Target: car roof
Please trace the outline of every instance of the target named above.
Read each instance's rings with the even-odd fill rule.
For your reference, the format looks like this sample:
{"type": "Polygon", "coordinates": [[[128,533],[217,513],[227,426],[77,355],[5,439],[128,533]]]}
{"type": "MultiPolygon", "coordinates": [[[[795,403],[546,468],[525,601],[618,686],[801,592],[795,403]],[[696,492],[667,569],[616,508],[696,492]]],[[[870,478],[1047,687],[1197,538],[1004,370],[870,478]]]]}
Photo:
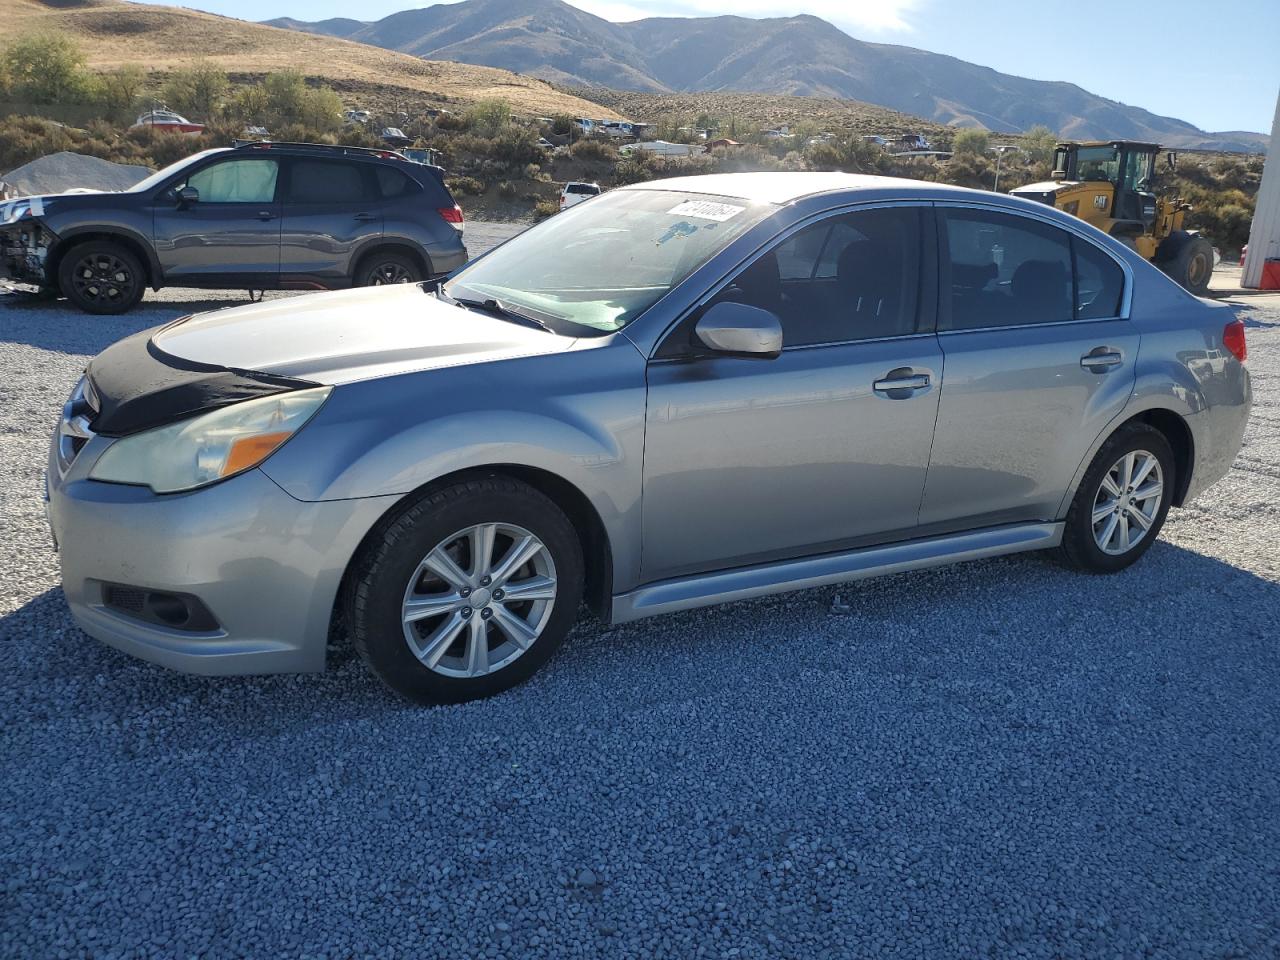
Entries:
{"type": "Polygon", "coordinates": [[[629,186],[623,189],[671,190],[719,195],[782,205],[807,197],[826,193],[865,192],[871,200],[872,194],[916,199],[971,198],[976,194],[989,198],[1004,195],[911,179],[830,172],[759,172],[703,175],[652,181],[629,186]]]}

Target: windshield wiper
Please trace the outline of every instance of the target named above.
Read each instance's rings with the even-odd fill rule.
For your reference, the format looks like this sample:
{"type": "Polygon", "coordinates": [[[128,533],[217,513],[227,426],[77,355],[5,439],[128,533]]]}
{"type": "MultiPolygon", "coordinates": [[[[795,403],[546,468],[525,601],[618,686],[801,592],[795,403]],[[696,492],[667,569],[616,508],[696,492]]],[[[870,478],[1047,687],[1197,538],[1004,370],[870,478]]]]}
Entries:
{"type": "Polygon", "coordinates": [[[554,333],[551,327],[537,318],[517,311],[496,298],[475,299],[449,296],[452,301],[460,307],[483,311],[503,319],[509,319],[550,333],[554,333]]]}

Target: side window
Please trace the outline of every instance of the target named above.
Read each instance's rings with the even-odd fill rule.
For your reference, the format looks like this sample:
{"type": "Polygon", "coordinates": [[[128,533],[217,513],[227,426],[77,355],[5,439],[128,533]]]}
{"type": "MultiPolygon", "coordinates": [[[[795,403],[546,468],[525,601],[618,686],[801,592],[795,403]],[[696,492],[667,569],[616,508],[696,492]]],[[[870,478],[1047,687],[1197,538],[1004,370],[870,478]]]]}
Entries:
{"type": "Polygon", "coordinates": [[[717,302],[727,300],[748,303],[774,312],[781,319],[785,346],[817,345],[915,334],[919,293],[921,209],[894,207],[861,211],[822,221],[800,230],[760,256],[715,298],[717,302]]]}
{"type": "Polygon", "coordinates": [[[286,200],[296,203],[328,203],[361,202],[371,199],[367,188],[362,166],[356,163],[306,159],[295,159],[291,161],[290,179],[286,200]]]}
{"type": "Polygon", "coordinates": [[[1089,242],[1072,237],[1072,245],[1075,257],[1077,319],[1101,319],[1119,316],[1124,285],[1124,273],[1121,267],[1108,255],[1089,242]]]}
{"type": "Polygon", "coordinates": [[[967,210],[945,211],[947,255],[944,264],[944,291],[949,273],[949,319],[944,311],[940,328],[958,330],[1074,320],[1072,253],[1071,236],[1063,230],[1028,218],[987,211],[967,210]]]}
{"type": "Polygon", "coordinates": [[[421,191],[421,187],[400,171],[384,166],[376,166],[375,170],[381,197],[385,199],[391,199],[415,194],[421,191]]]}
{"type": "Polygon", "coordinates": [[[274,199],[279,168],[277,160],[263,159],[236,159],[218,163],[200,170],[188,178],[187,185],[198,190],[201,203],[271,203],[274,199]]]}

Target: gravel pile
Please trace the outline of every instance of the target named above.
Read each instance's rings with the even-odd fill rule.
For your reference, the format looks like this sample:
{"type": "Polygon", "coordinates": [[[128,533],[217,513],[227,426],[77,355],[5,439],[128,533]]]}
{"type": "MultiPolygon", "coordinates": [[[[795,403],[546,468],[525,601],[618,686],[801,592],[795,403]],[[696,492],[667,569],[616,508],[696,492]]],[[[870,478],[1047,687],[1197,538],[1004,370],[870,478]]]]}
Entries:
{"type": "Polygon", "coordinates": [[[190,310],[191,302],[165,291],[134,317],[104,320],[0,295],[0,764],[0,955],[8,957],[879,957],[1271,957],[1280,954],[1280,566],[1280,303],[1257,300],[1247,314],[1257,406],[1236,470],[1192,508],[1173,513],[1162,537],[1140,565],[1116,577],[1079,576],[1033,554],[739,604],[612,628],[586,621],[544,672],[519,690],[483,703],[424,710],[394,700],[345,648],[325,675],[211,680],[181,676],[119,654],[79,634],[66,614],[37,494],[51,422],[88,356],[118,337],[190,310]]]}
{"type": "Polygon", "coordinates": [[[54,194],[74,189],[109,191],[127,190],[150,174],[151,170],[144,166],[120,164],[94,157],[64,151],[42,157],[0,176],[0,181],[5,181],[15,189],[18,196],[54,194]]]}

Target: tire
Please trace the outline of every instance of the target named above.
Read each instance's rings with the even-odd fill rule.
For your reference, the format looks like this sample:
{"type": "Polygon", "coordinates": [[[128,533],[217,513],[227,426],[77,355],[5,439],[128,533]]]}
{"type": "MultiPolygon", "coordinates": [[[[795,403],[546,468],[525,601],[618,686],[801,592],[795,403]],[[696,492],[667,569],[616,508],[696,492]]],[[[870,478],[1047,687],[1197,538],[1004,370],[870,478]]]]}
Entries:
{"type": "Polygon", "coordinates": [[[1104,443],[1086,472],[1068,512],[1060,551],[1064,560],[1074,568],[1093,573],[1114,573],[1126,568],[1138,560],[1150,547],[1160,532],[1170,506],[1176,481],[1174,457],[1168,441],[1161,432],[1146,424],[1132,424],[1122,428],[1104,443]],[[1135,472],[1146,471],[1134,493],[1150,489],[1152,474],[1159,484],[1158,497],[1130,498],[1123,480],[1123,465],[1130,461],[1135,472]],[[1109,488],[1104,490],[1104,479],[1120,490],[1121,498],[1115,498],[1109,488]],[[1130,537],[1128,548],[1124,546],[1124,537],[1130,537]],[[1110,513],[1101,512],[1108,506],[1113,507],[1110,513]],[[1147,467],[1147,460],[1154,460],[1154,466],[1147,467]],[[1099,522],[1095,527],[1094,517],[1101,515],[1099,522]],[[1136,537],[1130,531],[1140,531],[1136,537]]]}
{"type": "Polygon", "coordinates": [[[58,271],[59,286],[63,295],[77,308],[90,314],[111,315],[121,314],[131,309],[142,299],[146,281],[145,273],[136,256],[122,245],[108,241],[90,241],[72,247],[62,258],[58,271]]]}
{"type": "Polygon", "coordinates": [[[1215,253],[1212,246],[1204,237],[1190,236],[1178,249],[1172,258],[1159,264],[1161,269],[1187,290],[1198,296],[1203,296],[1207,293],[1214,266],[1215,253]]]}
{"type": "Polygon", "coordinates": [[[525,484],[494,476],[456,484],[426,494],[398,515],[364,550],[355,567],[347,600],[347,619],[356,651],[385,683],[406,698],[424,704],[458,703],[494,695],[525,681],[554,654],[575,621],[583,590],[583,562],[579,537],[567,517],[550,499],[525,484]],[[534,547],[528,536],[542,549],[504,576],[503,563],[518,546],[534,547]],[[493,528],[488,565],[473,562],[485,540],[475,531],[493,528]],[[504,592],[518,590],[536,599],[512,601],[504,592]]]}
{"type": "Polygon", "coordinates": [[[380,253],[376,251],[361,261],[354,280],[355,286],[372,286],[376,285],[418,283],[426,278],[419,264],[413,259],[404,255],[392,253],[380,253]]]}

